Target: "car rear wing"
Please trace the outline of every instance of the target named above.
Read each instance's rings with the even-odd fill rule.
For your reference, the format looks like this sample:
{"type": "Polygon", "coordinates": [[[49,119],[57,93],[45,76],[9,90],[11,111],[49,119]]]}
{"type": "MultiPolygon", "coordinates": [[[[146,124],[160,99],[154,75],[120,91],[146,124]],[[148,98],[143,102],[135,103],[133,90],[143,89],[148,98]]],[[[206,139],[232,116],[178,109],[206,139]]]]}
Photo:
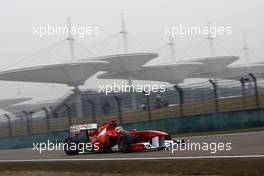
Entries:
{"type": "Polygon", "coordinates": [[[86,124],[78,125],[74,125],[70,127],[70,130],[75,130],[79,131],[84,130],[90,130],[97,129],[97,124],[95,123],[91,123],[93,124],[86,124]]]}

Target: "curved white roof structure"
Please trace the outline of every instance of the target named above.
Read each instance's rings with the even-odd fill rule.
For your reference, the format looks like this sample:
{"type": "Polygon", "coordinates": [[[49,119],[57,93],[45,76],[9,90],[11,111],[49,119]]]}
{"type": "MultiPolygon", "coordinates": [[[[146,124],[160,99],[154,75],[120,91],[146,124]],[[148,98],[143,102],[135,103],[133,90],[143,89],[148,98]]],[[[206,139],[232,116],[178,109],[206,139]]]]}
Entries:
{"type": "Polygon", "coordinates": [[[202,64],[201,63],[193,62],[180,62],[176,63],[164,64],[152,66],[145,66],[140,70],[135,72],[131,72],[125,71],[127,72],[113,73],[105,73],[98,76],[98,78],[103,79],[127,79],[131,77],[135,80],[147,80],[158,81],[174,83],[179,83],[183,81],[188,75],[196,71],[200,68],[202,64]]]}
{"type": "Polygon", "coordinates": [[[13,105],[16,104],[26,101],[31,100],[31,98],[15,98],[13,99],[6,99],[0,100],[0,108],[3,109],[5,108],[13,105]]]}
{"type": "Polygon", "coordinates": [[[33,103],[31,104],[23,104],[15,105],[3,108],[3,110],[11,113],[20,113],[22,111],[28,111],[26,112],[33,111],[41,111],[41,108],[44,107],[48,107],[57,105],[59,103],[33,103]]]}
{"type": "Polygon", "coordinates": [[[147,80],[167,82],[173,83],[177,83],[181,82],[186,78],[193,78],[214,77],[219,75],[226,70],[228,65],[229,65],[240,58],[236,56],[218,56],[214,57],[202,58],[190,60],[192,62],[173,62],[152,66],[145,66],[141,67],[142,69],[136,72],[130,71],[117,72],[115,73],[111,72],[102,74],[97,77],[103,79],[125,79],[132,78],[136,80],[147,80]]]}
{"type": "Polygon", "coordinates": [[[99,61],[105,61],[109,62],[109,65],[106,65],[103,69],[103,71],[106,71],[114,73],[115,72],[135,71],[140,70],[142,66],[151,60],[157,57],[159,55],[155,53],[130,53],[128,54],[123,54],[111,55],[99,57],[82,59],[79,61],[92,61],[90,60],[99,61]]]}
{"type": "Polygon", "coordinates": [[[0,72],[0,80],[13,81],[31,82],[52,83],[66,84],[70,86],[78,86],[83,84],[86,80],[97,72],[101,70],[102,68],[108,64],[108,62],[104,61],[88,61],[78,62],[74,61],[76,62],[71,62],[59,64],[41,66],[25,68],[6,71],[0,72]]]}
{"type": "Polygon", "coordinates": [[[235,61],[239,59],[239,57],[235,56],[215,56],[217,57],[213,57],[194,59],[190,61],[203,63],[203,65],[198,69],[196,74],[191,75],[191,77],[206,77],[208,78],[217,76],[223,72],[227,67],[229,65],[235,61]]]}
{"type": "Polygon", "coordinates": [[[252,64],[249,66],[237,66],[227,67],[219,76],[219,78],[238,78],[243,76],[247,76],[250,73],[254,74],[263,73],[264,68],[264,64],[252,64]]]}

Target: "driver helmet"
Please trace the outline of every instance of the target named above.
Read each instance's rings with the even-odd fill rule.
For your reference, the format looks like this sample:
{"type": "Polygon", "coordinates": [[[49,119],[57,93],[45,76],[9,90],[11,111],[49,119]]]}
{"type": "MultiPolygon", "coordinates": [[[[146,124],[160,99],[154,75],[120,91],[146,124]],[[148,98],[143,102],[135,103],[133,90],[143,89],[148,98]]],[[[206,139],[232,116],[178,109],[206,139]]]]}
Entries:
{"type": "Polygon", "coordinates": [[[119,126],[115,128],[116,133],[117,132],[121,132],[124,131],[123,127],[119,126]]]}

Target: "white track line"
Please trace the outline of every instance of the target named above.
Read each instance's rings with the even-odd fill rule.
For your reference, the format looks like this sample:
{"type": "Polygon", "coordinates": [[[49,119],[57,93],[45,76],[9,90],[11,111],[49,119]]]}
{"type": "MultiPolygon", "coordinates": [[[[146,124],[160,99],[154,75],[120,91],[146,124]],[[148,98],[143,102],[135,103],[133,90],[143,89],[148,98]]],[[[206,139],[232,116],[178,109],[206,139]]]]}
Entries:
{"type": "Polygon", "coordinates": [[[70,159],[72,158],[66,159],[35,159],[17,160],[0,160],[0,163],[17,162],[46,162],[65,161],[117,161],[142,160],[172,160],[191,159],[221,159],[244,158],[264,158],[264,155],[239,155],[237,156],[205,156],[187,157],[157,157],[139,158],[109,158],[91,159],[70,159]]]}
{"type": "Polygon", "coordinates": [[[211,134],[205,135],[191,136],[175,137],[176,138],[189,138],[187,137],[192,138],[198,137],[196,138],[205,137],[211,137],[226,136],[234,136],[241,135],[256,134],[261,134],[263,133],[264,135],[264,131],[257,131],[253,132],[241,132],[235,133],[237,132],[233,133],[227,133],[219,134],[215,134],[209,135],[211,134]]]}

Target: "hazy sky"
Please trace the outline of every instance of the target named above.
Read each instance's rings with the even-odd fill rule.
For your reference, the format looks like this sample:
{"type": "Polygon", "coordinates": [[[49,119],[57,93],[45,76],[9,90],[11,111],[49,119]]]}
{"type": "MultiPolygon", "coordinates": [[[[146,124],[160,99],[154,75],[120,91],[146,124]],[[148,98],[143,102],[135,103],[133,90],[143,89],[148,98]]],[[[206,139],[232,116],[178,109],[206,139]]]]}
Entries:
{"type": "MultiPolygon", "coordinates": [[[[150,51],[158,48],[168,42],[168,37],[164,35],[164,26],[178,25],[178,24],[198,26],[206,26],[208,21],[213,25],[218,26],[228,26],[232,27],[232,34],[228,36],[221,36],[216,39],[222,45],[230,51],[235,51],[242,47],[242,32],[246,33],[249,47],[253,50],[255,54],[250,56],[251,61],[260,61],[261,59],[262,51],[264,44],[263,38],[264,24],[263,16],[264,0],[184,0],[186,1],[178,0],[66,0],[1,0],[0,3],[0,51],[1,57],[0,68],[4,68],[9,65],[57,42],[64,39],[66,35],[52,35],[41,37],[32,34],[33,27],[50,24],[51,25],[57,24],[62,25],[66,25],[66,18],[71,17],[72,25],[95,26],[99,26],[100,30],[99,35],[93,36],[87,36],[83,38],[75,37],[83,46],[89,46],[120,31],[120,12],[125,13],[125,16],[128,32],[150,51]]],[[[35,97],[35,99],[51,99],[62,96],[68,90],[67,86],[32,83],[17,83],[0,81],[0,95],[2,99],[6,98],[23,97],[35,97]]],[[[201,35],[191,36],[184,36],[180,35],[175,37],[176,48],[180,49],[206,37],[201,35]]],[[[85,88],[95,87],[98,82],[95,78],[87,81],[85,88]]],[[[164,58],[160,57],[157,62],[161,62],[164,58]]],[[[113,49],[113,53],[117,52],[113,49]]]]}

